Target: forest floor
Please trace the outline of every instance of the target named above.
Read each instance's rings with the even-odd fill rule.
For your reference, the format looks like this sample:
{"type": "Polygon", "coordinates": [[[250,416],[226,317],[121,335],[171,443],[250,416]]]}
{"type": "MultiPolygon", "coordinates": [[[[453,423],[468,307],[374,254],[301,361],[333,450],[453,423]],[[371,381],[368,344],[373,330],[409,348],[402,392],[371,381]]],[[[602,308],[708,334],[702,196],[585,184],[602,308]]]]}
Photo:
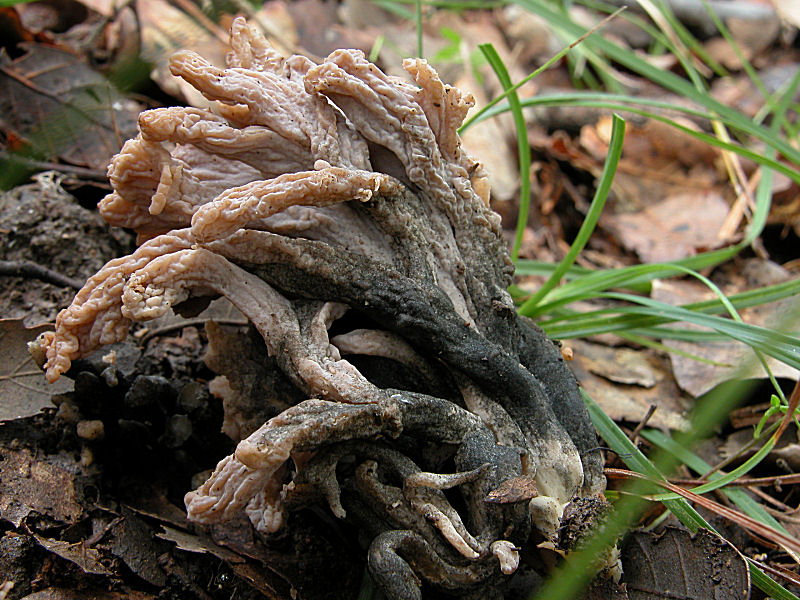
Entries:
{"type": "MultiPolygon", "coordinates": [[[[47,329],[87,278],[108,261],[135,248],[132,234],[105,225],[95,204],[110,190],[104,171],[110,159],[136,131],[137,114],[146,108],[185,104],[204,106],[205,99],[170,75],[165,64],[171,52],[188,47],[223,65],[228,26],[242,5],[138,0],[117,8],[108,0],[52,0],[0,7],[0,180],[6,190],[0,198],[0,529],[0,598],[37,600],[187,598],[379,598],[365,581],[363,551],[347,528],[320,510],[298,511],[287,531],[265,544],[244,519],[235,526],[201,528],[187,522],[182,499],[236,444],[222,432],[224,409],[207,385],[216,375],[204,362],[208,344],[205,320],[240,328],[244,317],[222,302],[193,319],[169,316],[136,328],[128,339],[77,362],[68,377],[50,386],[29,356],[25,344],[47,329]]],[[[694,458],[730,471],[755,455],[754,427],[768,428],[783,417],[775,385],[789,398],[799,376],[794,364],[767,358],[774,386],[750,349],[737,341],[636,331],[582,333],[556,312],[538,316],[547,332],[558,338],[582,387],[646,454],[659,434],[691,430],[696,402],[740,380],[755,384],[694,449],[694,458]]],[[[595,230],[570,276],[643,264],[675,263],[742,243],[756,211],[754,195],[766,168],[752,157],[727,152],[691,133],[713,133],[708,120],[660,108],[653,115],[625,113],[629,127],[611,195],[595,230]]],[[[515,4],[458,10],[425,6],[419,38],[412,3],[303,0],[296,2],[271,1],[248,13],[281,52],[323,57],[338,47],[362,48],[386,73],[401,74],[400,61],[420,48],[445,81],[474,93],[479,108],[504,91],[477,46],[491,42],[515,83],[569,44],[550,23],[515,4]]],[[[532,199],[529,216],[520,228],[518,131],[510,113],[483,121],[464,132],[464,145],[491,173],[493,205],[519,258],[514,294],[523,303],[548,277],[547,267],[565,257],[589,210],[609,150],[612,109],[599,101],[578,106],[544,104],[525,109],[532,199]]],[[[621,547],[627,573],[622,585],[595,585],[591,598],[760,598],[764,594],[751,586],[746,557],[760,563],[787,589],[800,594],[797,554],[712,509],[700,511],[730,544],[706,533],[692,535],[656,501],[621,547]],[[674,571],[669,582],[647,573],[658,568],[674,571]]],[[[797,70],[800,63],[799,15],[777,11],[765,0],[716,4],[739,6],[724,19],[737,44],[733,47],[702,10],[676,15],[699,44],[690,54],[715,100],[760,124],[773,100],[790,89],[785,138],[796,149],[797,70]]],[[[697,269],[729,297],[795,282],[800,274],[800,187],[796,162],[778,155],[789,173],[773,172],[766,220],[756,237],[725,261],[697,269]]],[[[747,471],[738,486],[794,539],[800,538],[800,426],[795,420],[747,471]]],[[[517,90],[521,100],[597,87],[679,107],[693,104],[615,62],[593,63],[590,54],[571,54],[517,90]]],[[[653,36],[619,16],[603,26],[600,33],[664,71],[685,73],[678,56],[656,50],[653,36]]],[[[637,293],[669,306],[684,306],[716,298],[716,291],[696,277],[674,274],[649,281],[637,293]]],[[[800,334],[796,294],[738,310],[745,323],[796,337],[800,334]]],[[[671,479],[687,489],[706,481],[706,470],[684,460],[671,479]]],[[[569,305],[580,313],[608,309],[616,299],[597,293],[569,305]]],[[[576,4],[569,17],[587,28],[599,23],[603,16],[576,4]]],[[[765,157],[770,151],[750,140],[733,140],[765,157]]],[[[624,461],[609,451],[606,466],[621,469],[624,461]]],[[[731,497],[718,490],[707,496],[731,506],[731,497]]],[[[680,330],[705,330],[692,323],[680,330]]]]}

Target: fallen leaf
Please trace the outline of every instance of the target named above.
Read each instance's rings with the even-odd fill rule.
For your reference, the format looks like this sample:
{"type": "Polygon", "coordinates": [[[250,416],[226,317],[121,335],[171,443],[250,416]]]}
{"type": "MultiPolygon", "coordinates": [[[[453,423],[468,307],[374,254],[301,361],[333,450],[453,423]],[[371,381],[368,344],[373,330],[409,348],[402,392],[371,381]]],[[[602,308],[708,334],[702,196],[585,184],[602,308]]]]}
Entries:
{"type": "Polygon", "coordinates": [[[72,391],[73,383],[64,377],[54,384],[48,384],[41,370],[34,362],[27,348],[27,343],[34,340],[41,333],[51,328],[45,325],[28,329],[23,326],[22,319],[0,319],[0,422],[31,416],[39,413],[42,408],[53,407],[51,400],[52,395],[72,391]]]}
{"type": "Polygon", "coordinates": [[[628,536],[622,548],[623,580],[630,600],[665,600],[679,598],[686,600],[747,600],[750,596],[750,578],[747,563],[740,553],[727,541],[705,530],[700,530],[694,535],[685,530],[669,527],[663,533],[635,532],[628,536]]]}
{"type": "Polygon", "coordinates": [[[553,29],[545,19],[515,4],[509,4],[502,8],[499,15],[502,22],[503,30],[513,46],[517,57],[515,64],[530,64],[536,61],[544,62],[561,50],[561,44],[555,34],[553,29]]]}
{"type": "Polygon", "coordinates": [[[141,107],[123,96],[101,75],[90,68],[81,57],[56,47],[32,43],[24,43],[19,45],[27,53],[12,61],[0,57],[0,125],[6,134],[27,140],[37,153],[51,159],[58,158],[71,164],[98,169],[105,169],[110,159],[121,147],[124,140],[135,135],[137,118],[141,107]]]}
{"type": "Polygon", "coordinates": [[[25,596],[22,600],[156,600],[156,596],[151,595],[135,590],[124,588],[116,591],[96,590],[76,590],[73,588],[60,588],[50,587],[25,596]]]}
{"type": "Polygon", "coordinates": [[[519,502],[529,500],[538,496],[538,490],[536,486],[535,481],[532,477],[521,476],[504,480],[500,486],[489,493],[485,500],[487,502],[501,504],[506,504],[519,502]]]}
{"type": "MultiPolygon", "coordinates": [[[[569,340],[569,346],[573,349],[574,357],[570,365],[580,384],[586,391],[613,420],[639,424],[646,416],[651,406],[657,407],[648,420],[649,426],[669,430],[687,430],[690,424],[684,415],[687,408],[684,398],[661,359],[648,350],[634,350],[646,358],[632,362],[636,365],[634,370],[628,369],[628,384],[617,383],[610,379],[612,375],[619,378],[615,366],[619,356],[630,356],[631,350],[626,348],[613,348],[582,340],[569,340]],[[604,374],[595,374],[592,369],[604,374]],[[605,369],[600,367],[605,363],[605,369]]],[[[626,366],[618,373],[626,373],[626,366]]]]}
{"type": "MultiPolygon", "coordinates": [[[[605,214],[638,212],[648,207],[673,197],[684,195],[696,197],[715,191],[721,194],[725,186],[717,170],[719,150],[685,133],[659,121],[647,120],[639,126],[633,121],[627,129],[621,158],[612,186],[613,198],[605,214]]],[[[602,116],[595,125],[582,126],[579,141],[573,151],[580,160],[571,162],[597,176],[601,174],[609,146],[612,121],[611,116],[602,116]]],[[[678,124],[691,129],[698,129],[695,124],[681,117],[672,117],[678,124]]]]}
{"type": "MultiPolygon", "coordinates": [[[[710,364],[675,354],[670,354],[673,373],[680,388],[696,397],[731,379],[764,378],[766,374],[749,346],[735,341],[726,339],[699,343],[671,340],[664,340],[670,346],[682,351],[720,364],[710,364]]],[[[745,322],[782,331],[797,331],[797,298],[788,298],[777,302],[742,310],[740,314],[745,322]]],[[[673,305],[678,305],[716,298],[715,294],[699,282],[686,280],[654,281],[651,295],[653,299],[673,305]]],[[[800,374],[796,369],[766,356],[768,365],[776,377],[797,380],[800,374]]],[[[704,329],[691,324],[682,323],[679,327],[694,330],[704,329]]],[[[722,290],[729,294],[739,290],[727,286],[722,290]]]]}
{"type": "Polygon", "coordinates": [[[629,596],[623,585],[616,583],[611,579],[602,577],[598,577],[593,580],[588,589],[581,600],[629,600],[629,596]]]}
{"type": "Polygon", "coordinates": [[[712,57],[729,69],[740,70],[743,65],[742,58],[749,60],[766,49],[774,43],[781,30],[780,20],[774,12],[766,11],[760,12],[748,18],[738,17],[731,17],[727,19],[726,24],[737,47],[735,50],[733,45],[722,37],[714,37],[705,44],[706,49],[712,57]]]}
{"type": "Polygon", "coordinates": [[[614,348],[597,344],[587,345],[577,342],[581,347],[581,358],[583,366],[588,370],[612,382],[639,386],[645,388],[651,388],[655,386],[659,378],[654,366],[648,359],[648,353],[642,350],[623,347],[614,348]]]}
{"type": "Polygon", "coordinates": [[[110,545],[110,552],[122,561],[131,571],[150,584],[157,586],[164,586],[166,582],[166,575],[159,565],[158,560],[164,549],[164,544],[153,539],[152,530],[140,519],[134,515],[132,510],[122,507],[122,517],[111,530],[112,541],[110,545]]]}
{"type": "Polygon", "coordinates": [[[719,242],[718,235],[719,229],[728,212],[728,204],[715,192],[679,194],[652,205],[637,213],[626,213],[606,216],[603,220],[604,227],[614,233],[624,247],[636,252],[643,262],[667,262],[691,256],[701,249],[712,248],[719,242]]]}
{"type": "Polygon", "coordinates": [[[336,49],[343,48],[356,48],[368,54],[375,40],[375,36],[362,30],[342,26],[339,21],[338,14],[339,8],[338,4],[317,0],[296,0],[292,2],[282,2],[284,9],[291,19],[291,27],[281,27],[284,32],[296,30],[296,45],[306,53],[319,57],[324,57],[336,49]]]}
{"type": "Polygon", "coordinates": [[[199,553],[209,553],[228,563],[240,563],[246,559],[232,551],[217,545],[209,538],[203,535],[199,535],[179,530],[162,524],[162,532],[155,535],[160,539],[174,543],[178,549],[188,552],[199,553]]]}
{"type": "Polygon", "coordinates": [[[25,28],[35,34],[42,32],[63,32],[86,21],[88,14],[86,7],[80,2],[73,0],[49,0],[45,2],[18,3],[15,7],[25,28]]]}
{"type": "Polygon", "coordinates": [[[165,0],[136,0],[136,9],[141,31],[141,59],[154,65],[150,76],[166,93],[185,100],[190,106],[207,107],[211,104],[200,92],[180,78],[173,76],[169,70],[169,62],[171,55],[181,49],[194,50],[219,68],[225,66],[225,54],[229,49],[227,43],[227,35],[212,22],[205,26],[182,10],[165,0]]]}
{"type": "Polygon", "coordinates": [[[75,543],[47,538],[34,534],[34,537],[40,545],[49,551],[75,564],[79,567],[86,573],[100,575],[113,575],[113,572],[106,567],[100,560],[102,556],[98,550],[89,546],[82,542],[75,543]]]}
{"type": "Polygon", "coordinates": [[[9,521],[18,527],[27,516],[34,512],[65,523],[75,523],[83,513],[74,484],[74,475],[77,465],[58,455],[36,456],[26,449],[13,450],[8,448],[0,448],[0,455],[2,459],[0,473],[0,488],[3,492],[0,496],[0,518],[9,521]]]}

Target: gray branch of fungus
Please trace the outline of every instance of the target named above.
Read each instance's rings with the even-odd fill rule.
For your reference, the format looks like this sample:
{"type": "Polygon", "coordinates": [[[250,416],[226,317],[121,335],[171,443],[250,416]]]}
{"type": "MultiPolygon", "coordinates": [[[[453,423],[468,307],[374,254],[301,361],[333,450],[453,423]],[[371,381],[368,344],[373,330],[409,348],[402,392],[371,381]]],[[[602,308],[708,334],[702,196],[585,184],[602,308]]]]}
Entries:
{"type": "Polygon", "coordinates": [[[596,440],[575,384],[556,347],[531,323],[518,317],[506,289],[513,275],[496,216],[488,207],[488,183],[482,167],[463,152],[456,131],[472,103],[471,97],[443,83],[423,59],[403,62],[414,83],[385,75],[358,51],[338,50],[317,66],[303,57],[280,58],[257,32],[240,19],[234,22],[228,68],[218,69],[193,52],[174,55],[170,68],[214,102],[214,112],[193,108],[159,108],[141,114],[138,137],[127,142],[108,170],[114,190],[100,205],[110,224],[135,229],[142,245],[131,255],[112,261],[90,280],[39,343],[47,351],[46,374],[52,382],[68,369],[72,360],[125,337],[131,321],[150,320],[192,297],[225,296],[245,314],[262,338],[273,364],[305,400],[273,411],[274,416],[243,440],[201,487],[185,496],[190,519],[213,524],[245,512],[261,533],[278,531],[292,508],[310,500],[325,503],[336,517],[352,520],[371,541],[367,555],[372,575],[390,598],[420,598],[422,581],[447,593],[495,596],[519,565],[519,550],[533,530],[553,539],[566,505],[575,499],[598,496],[605,486],[596,440]],[[534,482],[535,492],[497,502],[497,491],[515,481],[534,482]]]}

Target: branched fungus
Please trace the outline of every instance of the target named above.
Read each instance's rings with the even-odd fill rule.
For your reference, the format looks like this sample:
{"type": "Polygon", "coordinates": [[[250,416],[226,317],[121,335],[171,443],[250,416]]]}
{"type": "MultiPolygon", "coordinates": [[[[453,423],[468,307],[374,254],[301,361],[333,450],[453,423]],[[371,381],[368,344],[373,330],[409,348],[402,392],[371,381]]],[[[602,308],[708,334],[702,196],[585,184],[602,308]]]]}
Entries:
{"type": "Polygon", "coordinates": [[[47,378],[55,381],[75,359],[125,336],[130,322],[148,320],[193,297],[224,296],[243,312],[262,338],[273,367],[304,400],[272,407],[272,418],[241,440],[234,454],[223,459],[206,483],[186,495],[187,514],[198,523],[217,523],[244,512],[262,534],[280,530],[293,508],[312,501],[326,505],[336,517],[350,520],[364,535],[371,574],[390,598],[420,598],[422,584],[461,597],[498,597],[521,561],[518,549],[529,541],[533,529],[553,541],[565,506],[576,498],[598,496],[605,486],[596,439],[574,382],[557,349],[531,322],[517,316],[507,291],[513,273],[496,215],[488,207],[488,183],[483,169],[462,150],[456,131],[473,102],[470,96],[444,84],[424,59],[404,61],[413,82],[385,75],[358,51],[338,50],[317,66],[299,55],[285,59],[275,53],[258,32],[239,19],[234,22],[228,68],[219,70],[192,52],[174,55],[170,68],[215,103],[215,112],[193,108],[154,109],[140,115],[138,137],[126,143],[109,170],[114,191],[100,205],[108,222],[136,230],[142,246],[130,256],[111,261],[87,283],[44,338],[47,378]],[[504,484],[528,480],[529,493],[501,501],[504,484]]]}

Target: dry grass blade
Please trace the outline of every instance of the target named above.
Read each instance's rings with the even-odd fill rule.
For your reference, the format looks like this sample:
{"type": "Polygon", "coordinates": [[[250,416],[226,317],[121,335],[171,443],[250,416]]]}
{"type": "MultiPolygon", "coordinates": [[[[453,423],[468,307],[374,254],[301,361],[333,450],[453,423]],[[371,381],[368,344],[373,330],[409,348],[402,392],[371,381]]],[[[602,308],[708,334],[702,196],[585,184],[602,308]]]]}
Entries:
{"type": "Polygon", "coordinates": [[[753,563],[765,571],[774,575],[782,578],[796,585],[800,586],[800,576],[796,573],[785,568],[775,565],[771,565],[750,559],[752,563],[753,563]]]}
{"type": "Polygon", "coordinates": [[[788,404],[786,412],[779,425],[773,437],[776,441],[780,438],[793,419],[800,403],[800,380],[795,385],[788,401],[788,404]]]}
{"type": "Polygon", "coordinates": [[[735,523],[754,534],[774,543],[790,553],[800,552],[800,541],[759,522],[744,514],[705,497],[691,492],[671,483],[655,479],[630,470],[611,468],[605,468],[607,478],[622,479],[635,479],[648,481],[679,495],[687,500],[695,503],[714,513],[735,523]]]}
{"type": "MultiPolygon", "coordinates": [[[[795,473],[791,474],[754,478],[740,478],[733,482],[729,483],[726,487],[758,487],[778,485],[790,485],[800,483],[800,473],[795,473]]],[[[709,483],[709,479],[672,479],[671,482],[677,485],[686,486],[697,486],[709,483]]]]}

